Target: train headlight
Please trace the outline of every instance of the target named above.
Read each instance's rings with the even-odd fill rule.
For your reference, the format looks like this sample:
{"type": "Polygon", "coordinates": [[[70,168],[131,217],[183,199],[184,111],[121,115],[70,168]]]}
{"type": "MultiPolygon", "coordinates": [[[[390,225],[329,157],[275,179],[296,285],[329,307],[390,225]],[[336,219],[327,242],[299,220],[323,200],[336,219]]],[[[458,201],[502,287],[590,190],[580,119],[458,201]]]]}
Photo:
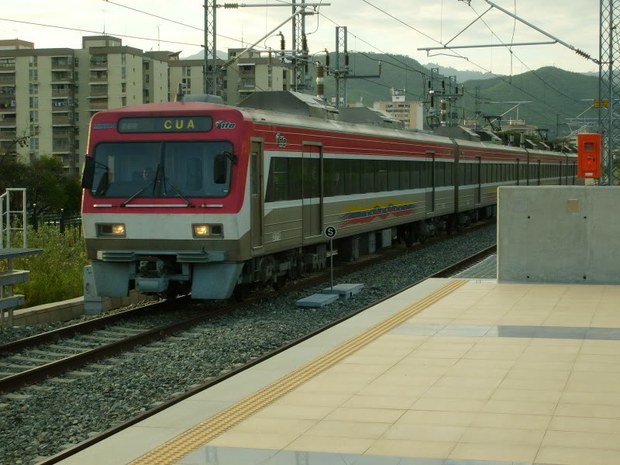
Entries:
{"type": "Polygon", "coordinates": [[[193,238],[223,237],[223,229],[221,224],[193,224],[192,226],[193,238]]]}
{"type": "Polygon", "coordinates": [[[97,236],[102,237],[125,237],[126,234],[125,225],[121,223],[116,223],[112,224],[97,224],[97,236]]]}

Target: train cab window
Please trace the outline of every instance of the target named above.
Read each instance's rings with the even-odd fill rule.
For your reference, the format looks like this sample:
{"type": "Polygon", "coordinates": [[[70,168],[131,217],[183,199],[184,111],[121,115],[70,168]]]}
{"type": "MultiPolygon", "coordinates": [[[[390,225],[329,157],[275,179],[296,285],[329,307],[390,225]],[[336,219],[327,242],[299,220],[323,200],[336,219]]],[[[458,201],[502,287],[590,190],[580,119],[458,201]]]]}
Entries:
{"type": "Polygon", "coordinates": [[[226,141],[184,142],[113,142],[97,144],[94,151],[95,170],[91,193],[97,197],[123,197],[127,198],[144,197],[148,198],[169,197],[223,197],[228,194],[235,157],[232,152],[232,145],[226,141]]]}

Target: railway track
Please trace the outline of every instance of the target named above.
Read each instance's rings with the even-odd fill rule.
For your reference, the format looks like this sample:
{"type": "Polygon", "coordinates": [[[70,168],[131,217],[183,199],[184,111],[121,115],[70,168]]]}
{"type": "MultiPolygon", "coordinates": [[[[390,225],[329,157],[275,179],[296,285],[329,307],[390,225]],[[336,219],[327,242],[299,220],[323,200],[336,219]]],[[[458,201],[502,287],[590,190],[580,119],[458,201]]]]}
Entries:
{"type": "Polygon", "coordinates": [[[76,369],[98,360],[130,350],[135,347],[168,337],[176,332],[182,331],[226,311],[225,306],[216,311],[186,309],[178,311],[178,307],[190,299],[178,299],[174,301],[167,301],[154,303],[61,328],[5,344],[0,346],[0,393],[12,392],[26,385],[76,369]],[[155,324],[147,317],[157,315],[155,324]],[[171,320],[166,323],[156,323],[162,320],[171,320]]]}
{"type": "MultiPolygon", "coordinates": [[[[30,384],[74,370],[96,361],[128,351],[135,347],[163,339],[175,333],[180,332],[222,314],[239,308],[239,303],[218,304],[215,310],[183,298],[150,304],[97,318],[12,342],[0,346],[0,393],[8,393],[30,384]],[[148,317],[153,315],[164,315],[169,322],[160,324],[148,323],[148,317]],[[199,312],[187,310],[199,306],[199,312]],[[139,322],[140,318],[146,320],[146,326],[139,322]]],[[[403,246],[395,246],[380,253],[352,263],[336,266],[334,273],[336,277],[370,266],[379,264],[403,253],[403,246]]],[[[495,251],[494,246],[475,254],[462,261],[438,272],[432,277],[447,277],[482,259],[495,251]]],[[[289,284],[281,294],[292,293],[317,285],[326,279],[327,270],[289,284]]],[[[269,293],[258,293],[240,305],[249,305],[272,297],[269,293]]],[[[407,252],[413,252],[429,244],[413,247],[407,252]]]]}

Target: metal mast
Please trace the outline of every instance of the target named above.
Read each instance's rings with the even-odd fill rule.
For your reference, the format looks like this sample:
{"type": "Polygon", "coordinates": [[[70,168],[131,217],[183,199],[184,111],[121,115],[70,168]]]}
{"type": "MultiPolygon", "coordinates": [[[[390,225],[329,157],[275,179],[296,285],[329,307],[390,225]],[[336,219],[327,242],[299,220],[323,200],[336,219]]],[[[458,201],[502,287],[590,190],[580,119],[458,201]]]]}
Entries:
{"type": "Polygon", "coordinates": [[[292,0],[292,10],[293,16],[292,21],[292,30],[293,72],[293,86],[295,91],[305,90],[307,83],[308,51],[305,27],[305,18],[307,14],[305,0],[292,0]]]}
{"type": "Polygon", "coordinates": [[[204,90],[205,94],[218,95],[217,76],[217,59],[216,36],[216,0],[205,0],[204,9],[205,7],[204,20],[205,25],[204,30],[204,90]]]}
{"type": "Polygon", "coordinates": [[[335,61],[336,61],[334,74],[336,79],[336,107],[344,106],[346,108],[348,99],[347,92],[347,77],[349,69],[347,43],[347,27],[336,26],[336,46],[335,61]]]}
{"type": "Polygon", "coordinates": [[[617,114],[620,94],[620,71],[615,61],[615,56],[620,50],[620,36],[614,22],[620,18],[620,0],[601,0],[600,5],[599,86],[599,116],[603,145],[601,157],[602,171],[601,184],[620,185],[620,171],[614,167],[614,152],[620,145],[620,119],[617,114]]]}

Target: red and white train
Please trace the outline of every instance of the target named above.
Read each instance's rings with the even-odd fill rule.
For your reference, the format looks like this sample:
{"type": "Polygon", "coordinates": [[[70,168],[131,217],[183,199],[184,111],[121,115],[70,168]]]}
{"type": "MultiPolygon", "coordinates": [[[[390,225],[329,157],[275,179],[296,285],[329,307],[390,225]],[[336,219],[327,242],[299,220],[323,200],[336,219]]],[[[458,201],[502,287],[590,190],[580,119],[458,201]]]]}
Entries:
{"type": "Polygon", "coordinates": [[[89,145],[84,171],[82,216],[88,256],[91,262],[99,296],[126,296],[131,289],[170,296],[189,293],[197,299],[224,299],[258,284],[278,285],[308,269],[324,268],[327,255],[326,227],[336,234],[333,244],[340,257],[353,258],[399,239],[409,244],[446,225],[458,225],[494,213],[497,188],[501,185],[575,184],[576,155],[451,138],[390,127],[391,121],[374,124],[347,122],[342,115],[316,98],[291,92],[267,92],[235,107],[205,102],[182,102],[139,105],[96,113],[90,124],[89,145]]]}

